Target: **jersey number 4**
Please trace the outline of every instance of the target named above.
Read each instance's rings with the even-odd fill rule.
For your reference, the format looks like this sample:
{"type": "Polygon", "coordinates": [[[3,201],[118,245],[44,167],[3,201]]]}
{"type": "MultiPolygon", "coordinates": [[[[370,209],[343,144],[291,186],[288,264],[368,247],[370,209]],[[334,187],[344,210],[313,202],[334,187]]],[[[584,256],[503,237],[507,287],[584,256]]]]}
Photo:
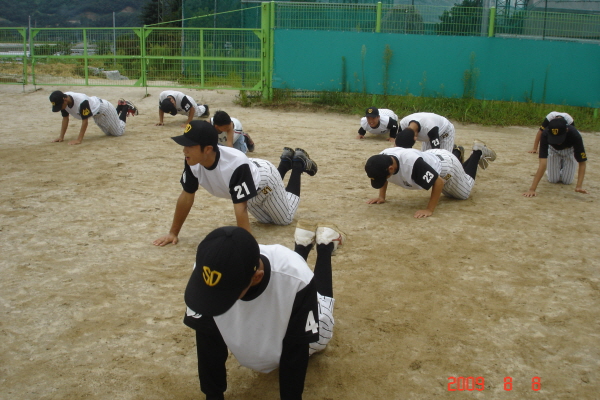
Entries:
{"type": "Polygon", "coordinates": [[[313,311],[311,310],[308,315],[307,321],[306,322],[305,331],[308,332],[308,331],[312,331],[312,333],[317,333],[318,331],[318,325],[315,320],[314,318],[313,311]]]}
{"type": "Polygon", "coordinates": [[[247,186],[245,182],[244,182],[240,185],[238,185],[234,187],[234,189],[237,193],[237,199],[241,199],[245,197],[250,194],[250,193],[247,186]]]}

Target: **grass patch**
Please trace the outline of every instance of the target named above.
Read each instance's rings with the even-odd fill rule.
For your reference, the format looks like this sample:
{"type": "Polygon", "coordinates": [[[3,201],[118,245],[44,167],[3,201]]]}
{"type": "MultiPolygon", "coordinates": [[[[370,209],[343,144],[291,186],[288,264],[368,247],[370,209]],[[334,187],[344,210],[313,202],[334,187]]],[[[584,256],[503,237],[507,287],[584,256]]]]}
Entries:
{"type": "Polygon", "coordinates": [[[404,96],[382,96],[357,93],[329,92],[299,92],[283,89],[275,89],[273,93],[273,101],[263,100],[259,95],[241,94],[238,98],[238,104],[245,107],[259,107],[289,109],[304,109],[314,111],[322,111],[363,116],[366,108],[370,106],[391,109],[401,118],[409,114],[417,112],[430,112],[445,116],[451,120],[468,123],[490,126],[539,126],[549,112],[556,111],[569,113],[574,118],[577,128],[582,131],[600,132],[600,120],[597,109],[589,107],[579,107],[563,105],[541,104],[529,102],[495,101],[466,98],[433,98],[408,95],[404,96]]]}

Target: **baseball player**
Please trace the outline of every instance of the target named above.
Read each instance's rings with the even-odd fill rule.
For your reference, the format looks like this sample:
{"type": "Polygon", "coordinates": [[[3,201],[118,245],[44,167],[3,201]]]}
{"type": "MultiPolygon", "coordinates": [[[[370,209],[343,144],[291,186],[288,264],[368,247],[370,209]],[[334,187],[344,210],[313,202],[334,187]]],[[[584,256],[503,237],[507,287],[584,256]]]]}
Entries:
{"type": "Polygon", "coordinates": [[[92,117],[97,126],[108,136],[119,136],[123,135],[125,131],[126,119],[128,114],[137,115],[139,110],[130,102],[123,99],[120,99],[116,108],[108,101],[94,96],[88,96],[82,93],[54,91],[49,97],[52,107],[52,111],[56,112],[60,111],[63,117],[60,135],[52,142],[62,142],[68,127],[70,115],[82,121],[81,127],[79,133],[78,138],[69,142],[70,145],[74,145],[81,144],[88,127],[88,119],[92,117]]]}
{"type": "Polygon", "coordinates": [[[379,189],[379,197],[367,201],[368,204],[385,204],[388,181],[404,188],[414,190],[431,190],[431,196],[426,209],[417,211],[414,215],[415,218],[428,217],[432,215],[442,193],[446,196],[463,200],[468,198],[474,185],[478,165],[484,169],[488,166],[480,161],[485,157],[489,162],[495,160],[496,156],[495,152],[480,141],[474,141],[472,154],[463,165],[451,152],[443,149],[434,149],[423,151],[411,148],[396,147],[387,149],[369,158],[365,166],[365,170],[373,188],[379,189]]]}
{"type": "Polygon", "coordinates": [[[221,227],[208,234],[198,246],[194,268],[185,291],[186,313],[183,323],[196,331],[196,339],[200,387],[207,400],[223,400],[227,385],[226,361],[229,349],[241,365],[266,374],[279,367],[280,399],[295,400],[302,398],[309,356],[324,349],[332,337],[334,324],[333,311],[334,306],[331,256],[336,247],[343,244],[344,236],[335,227],[319,226],[316,231],[297,228],[295,235],[295,252],[281,245],[259,245],[251,234],[238,227],[221,227]],[[305,261],[316,240],[317,256],[313,273],[305,261]]]}
{"type": "Polygon", "coordinates": [[[313,177],[317,171],[317,165],[302,148],[295,149],[285,148],[277,169],[269,161],[256,158],[250,159],[240,151],[232,148],[218,145],[218,132],[208,121],[192,121],[186,128],[184,134],[171,138],[182,147],[185,158],[184,169],[180,182],[183,188],[177,203],[171,228],[168,234],[154,241],[154,245],[163,246],[169,243],[177,244],[180,231],[194,202],[195,193],[201,185],[210,193],[218,197],[232,199],[237,225],[250,231],[249,212],[260,222],[281,225],[288,225],[292,222],[300,200],[301,176],[304,171],[313,177]],[[283,178],[290,169],[292,172],[287,187],[284,187],[283,178]]]}
{"type": "Polygon", "coordinates": [[[553,111],[547,115],[539,128],[535,138],[534,143],[532,150],[528,151],[530,153],[537,153],[539,144],[542,134],[543,130],[547,128],[550,122],[551,121],[556,118],[564,118],[568,125],[575,127],[575,123],[573,117],[566,113],[557,112],[553,111]]]}
{"type": "Polygon", "coordinates": [[[358,131],[357,139],[363,139],[367,132],[378,135],[381,134],[389,134],[388,141],[393,142],[398,130],[398,117],[392,110],[386,109],[379,109],[375,107],[369,107],[365,113],[365,117],[361,118],[361,126],[358,131]]]}
{"type": "Polygon", "coordinates": [[[566,118],[556,118],[549,122],[547,128],[543,130],[540,141],[539,154],[539,165],[531,186],[529,190],[523,194],[526,197],[533,197],[537,196],[536,189],[542,177],[547,169],[548,181],[551,183],[557,183],[570,184],[574,181],[575,170],[578,163],[578,175],[575,190],[577,192],[586,194],[588,193],[582,186],[585,174],[587,158],[581,135],[575,127],[568,124],[566,118]]]}
{"type": "Polygon", "coordinates": [[[217,111],[211,119],[211,122],[219,133],[219,144],[235,148],[241,151],[245,154],[249,151],[253,152],[255,147],[254,143],[248,134],[244,132],[241,122],[237,119],[229,116],[225,111],[217,111]]]}
{"type": "Polygon", "coordinates": [[[156,126],[164,126],[164,113],[168,113],[174,116],[178,114],[185,115],[188,117],[187,123],[180,125],[184,127],[192,121],[194,117],[201,118],[208,117],[210,114],[208,105],[197,105],[196,101],[190,96],[178,91],[168,90],[160,93],[159,98],[159,121],[156,126]]]}
{"type": "Polygon", "coordinates": [[[433,113],[423,112],[408,115],[400,121],[400,130],[405,130],[410,129],[414,136],[414,141],[421,141],[421,151],[433,149],[444,149],[450,152],[454,151],[455,129],[452,123],[444,117],[433,113]]]}

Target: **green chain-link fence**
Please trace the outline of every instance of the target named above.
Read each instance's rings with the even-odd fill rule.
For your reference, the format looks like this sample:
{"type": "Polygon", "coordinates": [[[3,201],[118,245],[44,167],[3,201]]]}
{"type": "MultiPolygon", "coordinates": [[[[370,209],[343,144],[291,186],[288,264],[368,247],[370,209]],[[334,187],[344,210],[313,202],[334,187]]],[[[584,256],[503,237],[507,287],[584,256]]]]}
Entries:
{"type": "Polygon", "coordinates": [[[8,28],[6,29],[0,29],[0,84],[27,84],[27,76],[28,46],[26,41],[27,37],[27,28],[8,28]]]}

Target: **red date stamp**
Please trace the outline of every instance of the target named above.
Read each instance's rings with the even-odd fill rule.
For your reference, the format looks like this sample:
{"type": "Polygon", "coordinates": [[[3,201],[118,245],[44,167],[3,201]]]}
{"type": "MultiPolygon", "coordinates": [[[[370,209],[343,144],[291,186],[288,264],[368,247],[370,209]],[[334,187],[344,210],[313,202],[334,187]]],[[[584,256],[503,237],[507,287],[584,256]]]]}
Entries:
{"type": "MultiPolygon", "coordinates": [[[[485,391],[485,378],[480,376],[478,377],[448,377],[448,391],[485,391]]],[[[541,391],[541,378],[536,376],[531,379],[531,390],[536,391],[541,391]]],[[[503,389],[510,392],[513,388],[513,381],[512,377],[505,377],[503,381],[503,389]]]]}

